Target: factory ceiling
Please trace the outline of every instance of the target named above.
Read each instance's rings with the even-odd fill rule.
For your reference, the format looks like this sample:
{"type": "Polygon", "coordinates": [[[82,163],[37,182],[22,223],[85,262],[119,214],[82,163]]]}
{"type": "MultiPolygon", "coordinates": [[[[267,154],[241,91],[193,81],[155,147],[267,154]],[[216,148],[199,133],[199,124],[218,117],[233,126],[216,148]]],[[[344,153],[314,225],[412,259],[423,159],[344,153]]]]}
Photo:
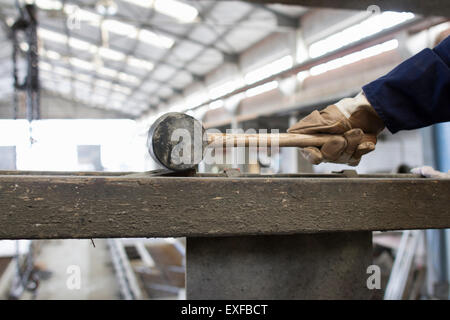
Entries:
{"type": "MultiPolygon", "coordinates": [[[[83,0],[79,1],[35,0],[38,10],[39,68],[42,89],[71,99],[96,108],[114,109],[138,118],[152,110],[168,105],[168,101],[177,97],[184,97],[186,88],[194,83],[204,83],[205,76],[225,63],[236,64],[239,60],[239,54],[256,43],[276,32],[291,31],[298,27],[300,16],[306,12],[305,7],[232,1],[130,0],[83,0]]],[[[0,0],[0,37],[2,45],[0,49],[0,100],[10,99],[13,93],[11,53],[12,45],[9,39],[9,28],[18,16],[17,0],[0,0]]],[[[19,46],[23,54],[29,49],[25,41],[20,41],[19,46]]]]}

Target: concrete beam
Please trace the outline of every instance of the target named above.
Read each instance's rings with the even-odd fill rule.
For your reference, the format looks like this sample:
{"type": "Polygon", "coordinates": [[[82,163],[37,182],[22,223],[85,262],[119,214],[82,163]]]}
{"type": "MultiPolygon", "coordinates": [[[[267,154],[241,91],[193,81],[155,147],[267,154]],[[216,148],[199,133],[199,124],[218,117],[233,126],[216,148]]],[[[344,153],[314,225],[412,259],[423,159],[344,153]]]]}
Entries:
{"type": "Polygon", "coordinates": [[[125,176],[58,176],[22,175],[18,172],[14,174],[0,175],[0,188],[3,200],[0,207],[0,239],[71,238],[150,237],[261,235],[353,231],[446,228],[450,227],[450,216],[448,212],[448,195],[450,191],[450,180],[437,180],[398,175],[394,176],[359,176],[347,179],[344,175],[325,175],[252,176],[232,178],[217,176],[171,177],[140,174],[125,176]]]}
{"type": "Polygon", "coordinates": [[[224,54],[223,57],[223,62],[226,63],[234,64],[238,65],[239,61],[239,54],[224,54]]]}
{"type": "MultiPolygon", "coordinates": [[[[107,109],[86,105],[80,102],[74,101],[56,93],[52,93],[44,90],[41,95],[41,101],[40,105],[41,109],[41,119],[105,119],[128,118],[126,119],[134,118],[134,116],[118,110],[107,109]]],[[[7,119],[12,119],[13,117],[12,96],[10,101],[0,101],[0,118],[7,119]]],[[[25,118],[25,110],[23,106],[19,105],[18,118],[25,118]]]]}
{"type": "Polygon", "coordinates": [[[194,82],[199,82],[204,83],[205,81],[205,77],[204,75],[192,74],[191,75],[192,77],[194,82]]]}
{"type": "Polygon", "coordinates": [[[289,16],[285,14],[279,12],[267,6],[263,5],[255,5],[259,8],[272,13],[275,17],[277,21],[277,25],[281,27],[285,27],[289,28],[296,29],[300,26],[300,19],[298,18],[289,16]]]}

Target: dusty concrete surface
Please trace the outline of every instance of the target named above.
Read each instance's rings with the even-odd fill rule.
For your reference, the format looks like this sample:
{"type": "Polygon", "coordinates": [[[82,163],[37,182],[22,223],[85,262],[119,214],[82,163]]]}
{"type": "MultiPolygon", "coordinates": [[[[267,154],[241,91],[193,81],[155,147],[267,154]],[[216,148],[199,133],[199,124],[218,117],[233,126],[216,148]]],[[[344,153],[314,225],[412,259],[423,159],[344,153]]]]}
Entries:
{"type": "Polygon", "coordinates": [[[43,300],[52,299],[120,299],[119,290],[110,259],[109,251],[106,244],[106,240],[95,240],[95,249],[90,240],[45,240],[42,245],[40,252],[36,260],[36,264],[45,268],[45,270],[51,272],[49,279],[40,281],[37,298],[43,300]],[[68,286],[69,277],[76,275],[72,266],[79,266],[81,279],[80,288],[76,289],[73,282],[68,286]]]}
{"type": "Polygon", "coordinates": [[[8,175],[0,177],[0,189],[4,197],[0,204],[0,224],[9,228],[0,228],[0,239],[99,238],[130,237],[224,236],[286,234],[327,232],[445,228],[450,227],[450,216],[448,212],[448,195],[450,191],[450,179],[437,180],[421,178],[359,178],[318,178],[256,177],[252,178],[198,177],[155,177],[99,176],[95,177],[79,176],[36,176],[8,175]]]}
{"type": "Polygon", "coordinates": [[[335,233],[307,235],[240,237],[208,238],[187,238],[187,299],[367,299],[372,296],[366,285],[368,275],[366,271],[372,260],[372,232],[359,232],[357,233],[335,233]]]}

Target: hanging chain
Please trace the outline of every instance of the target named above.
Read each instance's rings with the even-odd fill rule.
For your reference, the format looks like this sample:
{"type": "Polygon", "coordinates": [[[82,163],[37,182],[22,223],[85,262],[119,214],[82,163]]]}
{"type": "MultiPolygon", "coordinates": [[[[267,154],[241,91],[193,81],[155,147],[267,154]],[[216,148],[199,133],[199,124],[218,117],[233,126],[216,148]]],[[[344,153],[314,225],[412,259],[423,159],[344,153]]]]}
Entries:
{"type": "Polygon", "coordinates": [[[24,9],[19,7],[20,16],[13,25],[12,28],[13,54],[12,53],[13,65],[14,95],[13,94],[14,119],[17,119],[19,111],[19,106],[18,91],[25,91],[26,95],[26,117],[31,124],[32,120],[40,119],[40,93],[38,55],[37,28],[36,9],[35,5],[30,4],[25,6],[24,9]],[[22,30],[25,34],[28,46],[28,50],[26,54],[27,66],[27,72],[23,83],[19,82],[17,62],[19,53],[18,32],[22,30]]]}

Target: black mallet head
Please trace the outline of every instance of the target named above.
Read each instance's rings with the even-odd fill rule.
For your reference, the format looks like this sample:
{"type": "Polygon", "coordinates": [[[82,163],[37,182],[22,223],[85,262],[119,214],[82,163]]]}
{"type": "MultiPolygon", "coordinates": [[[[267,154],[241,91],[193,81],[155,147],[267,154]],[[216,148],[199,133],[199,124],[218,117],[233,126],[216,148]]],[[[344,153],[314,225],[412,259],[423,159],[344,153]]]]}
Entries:
{"type": "Polygon", "coordinates": [[[207,143],[203,140],[205,131],[201,122],[186,114],[182,113],[172,112],[164,115],[157,119],[149,129],[147,144],[149,152],[153,159],[158,163],[171,170],[178,171],[182,171],[194,168],[202,159],[204,149],[207,143]]]}

